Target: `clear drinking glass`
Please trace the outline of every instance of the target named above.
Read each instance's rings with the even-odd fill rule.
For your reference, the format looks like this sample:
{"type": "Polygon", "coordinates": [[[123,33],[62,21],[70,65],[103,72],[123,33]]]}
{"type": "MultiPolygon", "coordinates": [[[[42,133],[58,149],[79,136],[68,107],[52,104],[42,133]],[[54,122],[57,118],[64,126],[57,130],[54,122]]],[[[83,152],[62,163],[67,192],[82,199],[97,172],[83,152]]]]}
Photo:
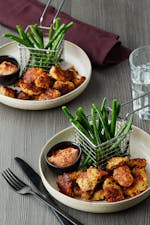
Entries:
{"type": "Polygon", "coordinates": [[[150,120],[150,51],[150,46],[143,46],[145,47],[140,47],[136,49],[130,54],[129,59],[130,66],[131,70],[131,79],[132,91],[132,95],[133,99],[141,96],[147,93],[149,93],[149,94],[148,94],[141,98],[136,99],[138,100],[133,101],[133,109],[140,118],[146,120],[150,120]],[[141,110],[137,111],[139,108],[143,108],[141,110]]]}

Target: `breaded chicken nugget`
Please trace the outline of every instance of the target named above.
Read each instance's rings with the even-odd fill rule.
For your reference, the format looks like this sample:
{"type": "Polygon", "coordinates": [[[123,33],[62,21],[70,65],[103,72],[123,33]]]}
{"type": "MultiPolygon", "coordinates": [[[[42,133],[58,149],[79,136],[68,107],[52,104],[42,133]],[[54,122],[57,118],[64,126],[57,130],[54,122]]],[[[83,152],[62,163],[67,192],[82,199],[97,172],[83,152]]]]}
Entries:
{"type": "Polygon", "coordinates": [[[63,95],[75,89],[75,85],[70,81],[64,81],[66,82],[60,81],[55,81],[55,84],[54,82],[53,88],[58,90],[62,93],[60,94],[63,95]]]}
{"type": "Polygon", "coordinates": [[[17,92],[17,91],[11,88],[5,86],[1,86],[0,89],[0,94],[3,95],[13,98],[16,98],[17,92]]]}
{"type": "Polygon", "coordinates": [[[75,196],[74,195],[73,188],[74,184],[74,180],[73,180],[70,178],[69,173],[64,173],[66,174],[60,175],[58,176],[57,181],[58,186],[60,191],[61,192],[71,197],[75,196]]]}
{"type": "Polygon", "coordinates": [[[72,197],[75,196],[80,195],[79,192],[78,186],[75,190],[76,184],[75,186],[75,181],[80,174],[81,173],[84,171],[80,170],[78,171],[76,171],[68,173],[64,173],[63,175],[59,175],[57,179],[57,183],[60,191],[65,194],[72,197]]]}
{"type": "Polygon", "coordinates": [[[75,184],[73,188],[74,196],[81,197],[82,193],[82,192],[79,187],[79,186],[75,184]]]}
{"type": "Polygon", "coordinates": [[[104,176],[108,175],[108,173],[106,171],[97,169],[97,168],[91,166],[91,167],[88,168],[87,171],[85,171],[79,175],[77,179],[76,178],[76,183],[77,183],[82,192],[93,191],[98,183],[102,178],[104,176]]]}
{"type": "Polygon", "coordinates": [[[119,185],[116,184],[112,177],[108,177],[110,178],[106,178],[103,184],[104,195],[107,201],[110,202],[114,202],[124,200],[124,196],[122,191],[119,185]]]}
{"type": "Polygon", "coordinates": [[[73,72],[70,70],[69,69],[67,70],[62,69],[60,66],[52,66],[49,73],[52,78],[59,81],[65,81],[63,82],[67,81],[71,81],[74,77],[74,72],[73,72]]]}
{"type": "Polygon", "coordinates": [[[25,100],[31,100],[31,96],[30,96],[27,94],[21,91],[20,91],[17,96],[18,99],[25,100]]]}
{"type": "Polygon", "coordinates": [[[108,160],[106,167],[107,170],[113,170],[113,169],[123,165],[128,164],[126,163],[130,160],[129,159],[126,155],[125,157],[114,157],[108,160]]]}
{"type": "Polygon", "coordinates": [[[92,197],[92,200],[96,201],[103,200],[104,200],[105,196],[104,198],[104,190],[102,189],[95,191],[92,197]]]}
{"type": "Polygon", "coordinates": [[[53,86],[54,80],[49,76],[45,73],[44,75],[44,73],[40,75],[35,79],[34,84],[35,82],[35,86],[46,89],[48,89],[48,88],[53,86]]]}
{"type": "Polygon", "coordinates": [[[84,192],[82,191],[81,190],[78,186],[75,185],[73,189],[74,195],[74,196],[79,197],[83,200],[90,200],[93,194],[93,191],[88,191],[84,192]]]}
{"type": "Polygon", "coordinates": [[[23,73],[23,78],[22,78],[24,83],[34,83],[35,79],[39,76],[46,73],[42,68],[38,68],[32,67],[33,68],[28,68],[24,74],[23,73]]]}
{"type": "Polygon", "coordinates": [[[83,76],[78,75],[71,81],[74,83],[75,87],[77,87],[81,85],[85,80],[86,78],[83,76]]]}
{"type": "Polygon", "coordinates": [[[49,89],[42,93],[38,96],[37,100],[41,100],[39,101],[54,99],[60,97],[61,95],[60,91],[57,90],[52,88],[49,88],[49,89]]]}
{"type": "Polygon", "coordinates": [[[135,159],[130,159],[128,162],[128,166],[131,168],[136,167],[140,168],[145,167],[147,162],[146,163],[146,159],[142,158],[133,158],[135,159]]]}
{"type": "Polygon", "coordinates": [[[113,177],[116,182],[120,185],[124,187],[128,187],[131,186],[132,182],[133,184],[133,177],[131,173],[131,171],[127,165],[123,165],[125,166],[120,166],[115,169],[114,169],[113,173],[113,177]]]}
{"type": "Polygon", "coordinates": [[[133,167],[132,173],[134,177],[134,181],[132,185],[129,187],[124,189],[124,191],[125,195],[131,197],[135,196],[139,194],[145,190],[147,189],[148,185],[148,180],[145,168],[144,167],[142,168],[135,167],[134,169],[133,167]]]}
{"type": "Polygon", "coordinates": [[[85,192],[81,192],[81,199],[86,200],[84,201],[90,200],[93,193],[93,191],[89,191],[85,192]]]}
{"type": "Polygon", "coordinates": [[[33,96],[40,95],[40,94],[42,90],[34,85],[33,83],[20,83],[20,87],[23,92],[30,96],[33,96]]]}
{"type": "Polygon", "coordinates": [[[20,84],[23,83],[23,79],[21,77],[20,79],[15,82],[17,83],[14,83],[14,87],[20,87],[20,84]]]}

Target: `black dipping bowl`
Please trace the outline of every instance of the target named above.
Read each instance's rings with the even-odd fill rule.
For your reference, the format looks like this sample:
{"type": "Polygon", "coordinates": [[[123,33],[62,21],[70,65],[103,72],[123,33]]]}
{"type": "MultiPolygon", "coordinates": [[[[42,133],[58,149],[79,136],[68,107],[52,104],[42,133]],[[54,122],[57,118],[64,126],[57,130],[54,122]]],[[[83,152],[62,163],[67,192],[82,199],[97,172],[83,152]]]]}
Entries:
{"type": "Polygon", "coordinates": [[[3,61],[7,61],[10,62],[15,65],[16,65],[18,69],[13,73],[6,75],[1,75],[0,73],[0,84],[5,85],[10,85],[14,83],[18,80],[20,72],[20,67],[18,61],[14,58],[10,56],[6,55],[2,55],[4,56],[0,56],[0,65],[3,61]]]}
{"type": "Polygon", "coordinates": [[[68,172],[75,171],[78,167],[80,163],[82,150],[81,149],[79,145],[74,142],[68,141],[64,141],[62,142],[61,142],[53,146],[48,152],[46,156],[46,161],[50,169],[51,169],[55,172],[59,174],[61,174],[65,172],[68,172]],[[64,148],[69,148],[67,147],[72,147],[78,149],[79,151],[77,159],[69,166],[61,167],[57,166],[53,164],[48,161],[48,157],[50,157],[54,151],[66,149],[64,148]]]}

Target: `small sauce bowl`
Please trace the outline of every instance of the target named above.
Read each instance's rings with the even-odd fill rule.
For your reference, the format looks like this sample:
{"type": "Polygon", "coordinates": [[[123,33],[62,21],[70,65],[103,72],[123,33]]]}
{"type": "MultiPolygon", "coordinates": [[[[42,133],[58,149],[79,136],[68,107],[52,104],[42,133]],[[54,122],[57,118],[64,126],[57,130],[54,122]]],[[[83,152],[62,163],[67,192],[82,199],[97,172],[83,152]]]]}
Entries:
{"type": "Polygon", "coordinates": [[[5,68],[0,70],[0,84],[5,85],[10,85],[16,82],[19,77],[20,72],[20,68],[19,64],[17,60],[11,56],[6,55],[2,55],[1,57],[0,55],[0,65],[2,65],[2,63],[6,62],[4,66],[7,67],[7,63],[9,68],[10,65],[10,68],[12,63],[12,73],[11,71],[7,73],[5,70],[5,68]],[[13,69],[13,67],[16,67],[16,69],[13,69]],[[1,71],[4,70],[3,72],[1,71]]]}
{"type": "Polygon", "coordinates": [[[61,174],[65,172],[70,172],[76,170],[78,167],[81,159],[81,155],[82,151],[79,145],[74,142],[69,141],[66,141],[58,143],[51,148],[48,152],[46,156],[46,161],[50,169],[51,169],[55,172],[61,174]]]}

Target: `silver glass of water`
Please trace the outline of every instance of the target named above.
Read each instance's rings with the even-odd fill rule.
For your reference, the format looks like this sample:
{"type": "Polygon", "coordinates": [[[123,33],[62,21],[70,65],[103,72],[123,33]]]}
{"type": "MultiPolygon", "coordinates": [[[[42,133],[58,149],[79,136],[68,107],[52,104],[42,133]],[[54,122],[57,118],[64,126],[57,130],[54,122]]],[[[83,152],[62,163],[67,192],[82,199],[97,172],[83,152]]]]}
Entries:
{"type": "Polygon", "coordinates": [[[133,110],[136,111],[136,112],[140,118],[146,120],[150,120],[150,46],[143,46],[145,47],[140,47],[136,49],[130,54],[129,59],[130,66],[131,70],[131,75],[132,95],[132,99],[137,98],[137,99],[133,101],[133,110]],[[144,94],[144,98],[139,96],[143,96],[144,94]]]}

